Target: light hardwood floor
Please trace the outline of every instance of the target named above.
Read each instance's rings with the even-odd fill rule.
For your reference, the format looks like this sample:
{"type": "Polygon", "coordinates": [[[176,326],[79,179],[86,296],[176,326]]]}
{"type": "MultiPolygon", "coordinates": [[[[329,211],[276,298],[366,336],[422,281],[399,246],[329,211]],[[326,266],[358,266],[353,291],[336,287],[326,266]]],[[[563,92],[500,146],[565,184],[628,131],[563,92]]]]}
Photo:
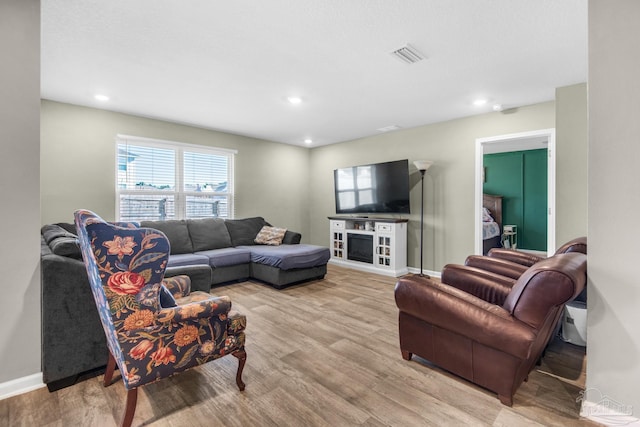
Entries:
{"type": "MultiPolygon", "coordinates": [[[[495,395],[415,357],[411,362],[402,360],[398,346],[397,313],[393,295],[395,279],[329,265],[327,278],[279,291],[261,283],[245,282],[214,288],[211,293],[231,296],[234,307],[247,315],[247,362],[244,372],[245,392],[239,392],[235,384],[236,358],[226,357],[142,388],[133,425],[177,426],[430,426],[488,425],[501,426],[539,425],[560,426],[595,425],[579,417],[578,393],[584,385],[584,349],[555,340],[541,364],[515,394],[513,407],[502,406],[495,395]]],[[[105,389],[99,376],[50,394],[45,388],[0,401],[0,425],[21,426],[113,426],[119,422],[125,404],[125,391],[120,380],[105,389]]]]}

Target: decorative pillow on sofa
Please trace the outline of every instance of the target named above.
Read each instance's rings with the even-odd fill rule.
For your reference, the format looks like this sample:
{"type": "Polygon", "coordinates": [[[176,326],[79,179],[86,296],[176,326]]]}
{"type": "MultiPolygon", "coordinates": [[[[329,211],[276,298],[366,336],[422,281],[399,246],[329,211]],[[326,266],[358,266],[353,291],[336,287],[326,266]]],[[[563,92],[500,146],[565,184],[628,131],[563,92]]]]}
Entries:
{"type": "Polygon", "coordinates": [[[263,226],[259,233],[257,235],[254,241],[258,244],[268,245],[272,245],[276,246],[281,244],[287,230],[283,228],[274,227],[268,226],[263,226]]]}

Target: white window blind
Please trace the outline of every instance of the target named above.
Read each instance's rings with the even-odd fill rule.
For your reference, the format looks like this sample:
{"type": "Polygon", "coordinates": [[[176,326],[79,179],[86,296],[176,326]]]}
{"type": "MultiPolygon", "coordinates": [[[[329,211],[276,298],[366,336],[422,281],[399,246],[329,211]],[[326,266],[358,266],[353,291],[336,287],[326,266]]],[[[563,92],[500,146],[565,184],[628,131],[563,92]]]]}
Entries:
{"type": "Polygon", "coordinates": [[[118,220],[125,221],[157,220],[214,217],[233,218],[233,169],[234,151],[132,137],[118,136],[117,141],[117,191],[118,220]]]}

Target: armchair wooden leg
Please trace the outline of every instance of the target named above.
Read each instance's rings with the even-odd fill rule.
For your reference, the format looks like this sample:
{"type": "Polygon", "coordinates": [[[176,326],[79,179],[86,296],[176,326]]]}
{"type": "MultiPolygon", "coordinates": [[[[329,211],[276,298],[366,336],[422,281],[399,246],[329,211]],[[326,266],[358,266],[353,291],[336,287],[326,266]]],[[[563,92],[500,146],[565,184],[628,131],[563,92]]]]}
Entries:
{"type": "Polygon", "coordinates": [[[137,393],[138,389],[136,388],[128,390],[127,395],[125,413],[121,425],[123,427],[130,427],[134,416],[137,402],[137,393]]]}
{"type": "Polygon", "coordinates": [[[111,384],[116,363],[114,358],[110,351],[109,352],[108,361],[104,376],[103,383],[105,387],[106,387],[111,384]]]}
{"type": "Polygon", "coordinates": [[[245,390],[245,385],[242,380],[242,375],[247,356],[245,350],[241,351],[237,351],[232,353],[237,359],[238,357],[239,363],[236,378],[236,382],[239,389],[241,391],[245,390]]]}

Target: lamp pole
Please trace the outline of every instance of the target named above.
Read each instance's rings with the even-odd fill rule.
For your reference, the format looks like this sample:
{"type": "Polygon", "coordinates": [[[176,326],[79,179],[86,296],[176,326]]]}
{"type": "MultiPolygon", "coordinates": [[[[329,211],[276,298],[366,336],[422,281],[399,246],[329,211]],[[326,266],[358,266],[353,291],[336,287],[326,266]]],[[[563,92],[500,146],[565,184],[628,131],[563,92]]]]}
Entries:
{"type": "Polygon", "coordinates": [[[434,163],[432,161],[424,160],[419,160],[414,162],[414,164],[421,174],[421,210],[420,233],[420,272],[419,276],[429,278],[429,276],[423,274],[423,252],[424,244],[423,240],[424,230],[424,178],[426,170],[434,163]]]}
{"type": "Polygon", "coordinates": [[[420,276],[424,278],[423,269],[423,245],[424,223],[424,176],[427,169],[420,169],[421,177],[421,211],[420,234],[420,276]]]}

